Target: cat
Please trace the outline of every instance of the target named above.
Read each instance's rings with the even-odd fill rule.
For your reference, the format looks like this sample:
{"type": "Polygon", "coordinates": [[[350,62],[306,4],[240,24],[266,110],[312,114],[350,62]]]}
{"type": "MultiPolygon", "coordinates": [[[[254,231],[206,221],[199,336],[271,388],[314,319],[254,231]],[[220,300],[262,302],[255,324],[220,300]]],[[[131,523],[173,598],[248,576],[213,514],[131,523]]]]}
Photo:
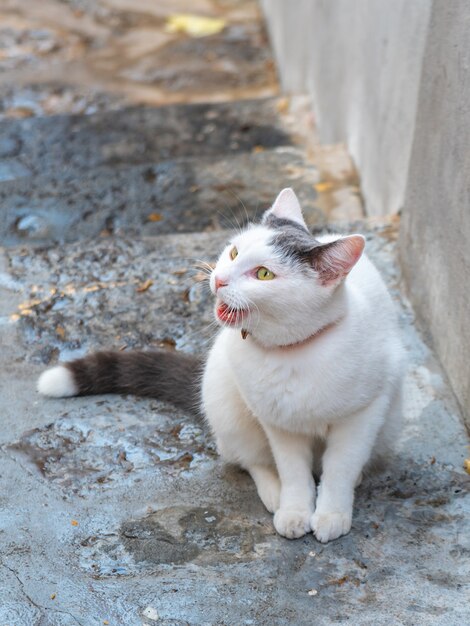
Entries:
{"type": "Polygon", "coordinates": [[[196,414],[200,410],[212,430],[220,457],[249,471],[265,509],[274,514],[275,531],[286,538],[299,538],[312,530],[318,541],[325,543],[350,532],[355,488],[361,479],[363,470],[388,453],[399,435],[404,364],[399,330],[392,300],[376,268],[363,252],[366,241],[362,235],[313,237],[306,225],[297,196],[291,188],[283,190],[258,224],[251,224],[231,238],[210,275],[210,288],[215,297],[215,316],[221,328],[205,362],[187,354],[164,352],[99,352],[46,370],[38,380],[38,392],[53,397],[119,392],[158,397],[196,414]],[[313,469],[321,476],[317,490],[313,469]]]}

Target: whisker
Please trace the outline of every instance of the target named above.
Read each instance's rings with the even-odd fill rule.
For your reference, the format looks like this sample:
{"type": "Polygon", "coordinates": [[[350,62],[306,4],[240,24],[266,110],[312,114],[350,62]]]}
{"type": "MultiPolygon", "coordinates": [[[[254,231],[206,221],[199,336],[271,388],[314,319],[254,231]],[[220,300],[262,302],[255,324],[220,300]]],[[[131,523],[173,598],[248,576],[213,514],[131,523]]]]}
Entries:
{"type": "Polygon", "coordinates": [[[236,224],[232,223],[234,222],[228,218],[228,216],[223,213],[219,209],[217,212],[229,225],[231,229],[235,231],[239,234],[243,231],[232,209],[226,205],[226,209],[229,209],[232,213],[233,217],[236,221],[236,224]]]}
{"type": "Polygon", "coordinates": [[[226,191],[229,191],[241,205],[243,207],[245,214],[246,222],[242,225],[245,227],[250,221],[249,214],[246,206],[239,196],[233,191],[233,190],[229,189],[226,191]]]}
{"type": "Polygon", "coordinates": [[[199,335],[203,335],[201,343],[202,347],[206,347],[209,342],[212,342],[217,332],[211,332],[217,330],[218,326],[217,322],[214,320],[207,325],[194,330],[184,335],[183,340],[179,347],[179,348],[183,348],[189,345],[193,339],[199,335]],[[210,335],[205,337],[203,336],[210,331],[210,335]]]}

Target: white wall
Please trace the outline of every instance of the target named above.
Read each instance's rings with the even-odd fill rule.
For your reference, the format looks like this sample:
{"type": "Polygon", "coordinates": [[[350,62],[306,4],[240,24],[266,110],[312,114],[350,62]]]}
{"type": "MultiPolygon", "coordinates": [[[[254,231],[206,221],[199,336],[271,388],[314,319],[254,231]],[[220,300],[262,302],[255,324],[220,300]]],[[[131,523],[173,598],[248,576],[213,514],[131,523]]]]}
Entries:
{"type": "Polygon", "coordinates": [[[414,140],[400,235],[400,249],[403,268],[410,296],[420,317],[431,332],[435,346],[470,425],[470,3],[466,0],[434,0],[424,60],[419,96],[414,140]]]}
{"type": "Polygon", "coordinates": [[[266,16],[284,88],[288,91],[308,91],[312,94],[320,139],[325,143],[345,141],[360,173],[362,189],[368,215],[383,215],[402,209],[414,127],[418,89],[425,40],[432,0],[260,0],[266,16]]]}

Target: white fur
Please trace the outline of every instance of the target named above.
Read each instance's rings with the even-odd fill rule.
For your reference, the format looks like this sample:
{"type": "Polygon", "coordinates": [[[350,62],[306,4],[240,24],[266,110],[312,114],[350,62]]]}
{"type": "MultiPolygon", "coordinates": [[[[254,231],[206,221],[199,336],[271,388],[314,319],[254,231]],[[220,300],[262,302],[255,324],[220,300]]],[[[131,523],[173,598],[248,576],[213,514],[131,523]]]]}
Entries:
{"type": "Polygon", "coordinates": [[[78,393],[78,389],[73,379],[73,376],[70,370],[63,366],[58,365],[42,373],[39,378],[37,384],[37,391],[43,395],[51,397],[67,397],[74,396],[78,393]]]}
{"type": "MultiPolygon", "coordinates": [[[[274,524],[280,534],[289,538],[299,537],[312,530],[319,541],[326,542],[350,531],[355,484],[359,482],[363,468],[371,459],[386,452],[393,444],[398,432],[401,414],[402,349],[393,304],[381,277],[369,259],[363,255],[347,275],[328,285],[285,263],[269,243],[275,233],[266,226],[253,226],[236,237],[223,252],[211,277],[211,287],[215,294],[215,275],[227,285],[217,289],[217,298],[228,305],[251,310],[242,325],[250,334],[246,340],[241,339],[240,326],[222,328],[209,354],[203,381],[203,405],[222,457],[247,469],[254,479],[261,499],[270,511],[275,511],[274,524]],[[266,266],[276,275],[272,281],[260,281],[253,275],[253,267],[266,266]],[[317,499],[311,468],[322,465],[322,474],[317,499]],[[332,322],[338,322],[314,339],[292,347],[283,347],[306,339],[332,322]],[[319,440],[323,440],[325,449],[322,459],[313,457],[319,440]],[[229,252],[235,244],[239,253],[232,261],[229,252]]],[[[283,201],[279,217],[287,218],[286,205],[283,201]]],[[[324,244],[339,238],[331,235],[320,239],[324,244]]],[[[276,213],[276,205],[269,211],[276,213]]]]}

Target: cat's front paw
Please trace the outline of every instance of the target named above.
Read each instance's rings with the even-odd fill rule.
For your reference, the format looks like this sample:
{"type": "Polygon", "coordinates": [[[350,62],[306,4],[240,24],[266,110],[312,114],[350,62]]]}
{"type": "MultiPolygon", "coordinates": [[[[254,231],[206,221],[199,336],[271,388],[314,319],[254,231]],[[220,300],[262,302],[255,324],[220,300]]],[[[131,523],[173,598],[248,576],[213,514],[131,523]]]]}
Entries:
{"type": "Polygon", "coordinates": [[[299,510],[279,509],[274,516],[274,525],[276,530],[280,535],[290,539],[299,538],[303,536],[311,530],[310,521],[311,512],[308,510],[299,510]]]}
{"type": "Polygon", "coordinates": [[[348,533],[351,529],[352,517],[352,512],[329,512],[327,513],[315,512],[312,516],[310,521],[312,530],[317,540],[323,543],[326,543],[348,533]]]}

